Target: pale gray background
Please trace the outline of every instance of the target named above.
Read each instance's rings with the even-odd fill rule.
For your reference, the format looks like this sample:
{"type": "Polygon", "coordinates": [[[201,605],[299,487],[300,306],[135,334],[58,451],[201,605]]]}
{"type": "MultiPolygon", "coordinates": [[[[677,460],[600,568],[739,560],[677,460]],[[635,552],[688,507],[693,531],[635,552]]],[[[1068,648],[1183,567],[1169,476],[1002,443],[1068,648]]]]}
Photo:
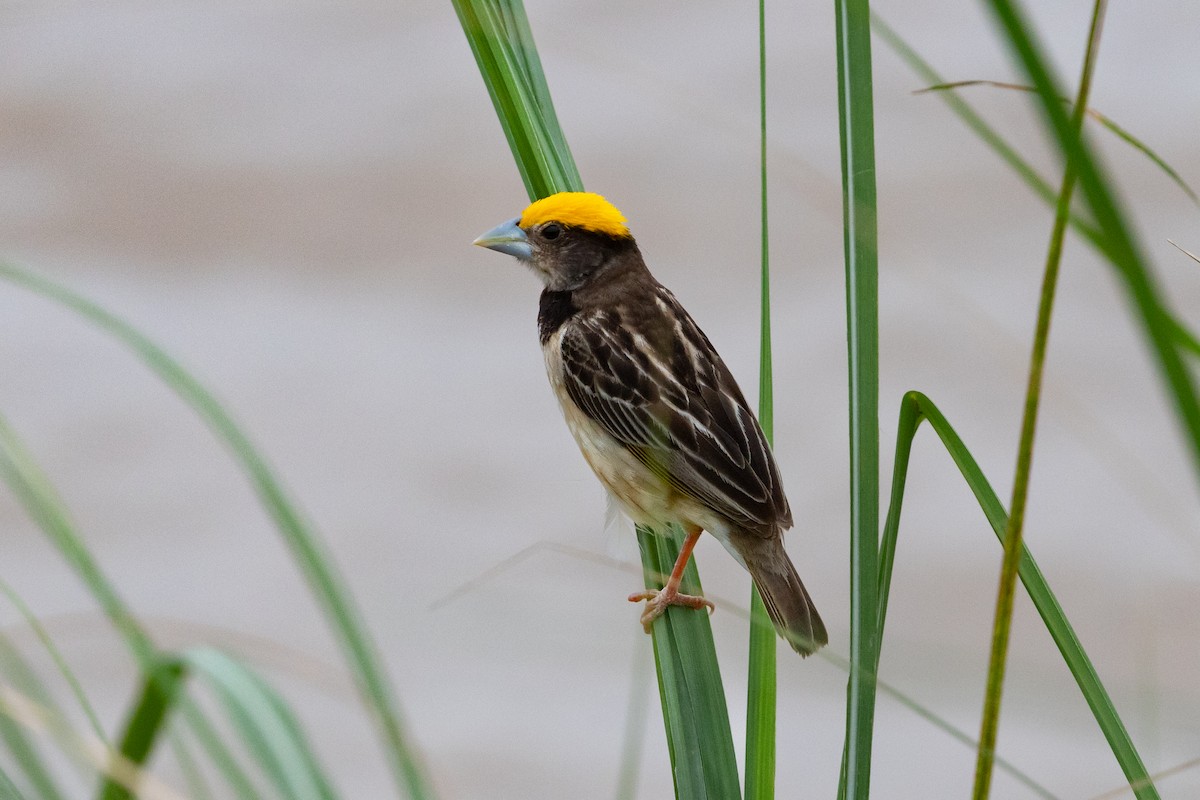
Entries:
{"type": "MultiPolygon", "coordinates": [[[[0,9],[0,253],[97,299],[149,333],[219,393],[328,539],[379,641],[416,741],[444,798],[611,797],[636,663],[650,653],[625,594],[639,585],[637,574],[547,551],[532,556],[437,611],[429,605],[452,587],[543,541],[632,560],[634,549],[604,532],[604,497],[567,435],[544,379],[535,336],[536,281],[506,258],[469,247],[475,235],[522,210],[526,195],[449,2],[130,2],[7,2],[0,9]]],[[[61,309],[11,286],[0,286],[0,407],[55,481],[104,567],[166,645],[218,642],[260,666],[297,706],[346,798],[390,797],[389,778],[327,631],[287,553],[226,453],[182,404],[116,343],[61,309]]],[[[1110,268],[1074,239],[1064,257],[1026,535],[1153,771],[1200,756],[1198,492],[1177,425],[1110,268]]],[[[628,216],[651,265],[700,321],[752,398],[757,395],[757,22],[754,4],[532,1],[529,10],[563,125],[588,187],[608,194],[628,216]]],[[[889,473],[899,398],[916,387],[940,403],[1007,501],[1049,211],[970,134],[877,39],[875,83],[880,198],[882,463],[889,473]]],[[[788,544],[830,627],[831,654],[847,653],[847,459],[844,305],[832,3],[771,4],[769,41],[777,450],[798,524],[788,544]]],[[[916,443],[882,668],[883,678],[973,736],[978,725],[1000,549],[951,462],[927,429],[916,443]]],[[[1192,182],[1200,182],[1198,6],[1193,1],[1111,4],[1092,103],[1142,137],[1192,182]]],[[[1121,774],[1051,641],[1024,596],[1019,600],[999,750],[1060,797],[1090,797],[1120,785],[1121,774]]],[[[134,690],[132,666],[86,592],[7,494],[0,495],[1,570],[46,622],[113,727],[134,690]]],[[[832,797],[841,743],[845,673],[831,662],[780,654],[780,797],[832,797]]],[[[1200,325],[1200,270],[1165,241],[1200,251],[1198,209],[1141,155],[1096,132],[1176,309],[1200,325]]],[[[877,798],[962,797],[969,791],[974,753],[891,699],[879,700],[875,771],[877,798]]],[[[979,4],[892,2],[876,7],[951,79],[1017,79],[979,4]]],[[[1026,96],[975,88],[969,96],[1052,177],[1056,169],[1026,96]]],[[[1036,18],[1060,70],[1074,78],[1082,53],[1089,3],[1038,4],[1036,18]]],[[[737,738],[744,715],[745,621],[727,606],[713,617],[737,738]]],[[[668,797],[671,784],[657,701],[649,686],[633,695],[649,704],[639,798],[668,797]]],[[[713,541],[702,542],[698,553],[710,595],[745,604],[747,578],[713,541]]],[[[52,675],[33,638],[6,605],[4,627],[52,675]]],[[[1164,797],[1197,796],[1200,771],[1163,781],[1164,797]]],[[[994,796],[1024,798],[1029,791],[999,774],[994,796]]]]}

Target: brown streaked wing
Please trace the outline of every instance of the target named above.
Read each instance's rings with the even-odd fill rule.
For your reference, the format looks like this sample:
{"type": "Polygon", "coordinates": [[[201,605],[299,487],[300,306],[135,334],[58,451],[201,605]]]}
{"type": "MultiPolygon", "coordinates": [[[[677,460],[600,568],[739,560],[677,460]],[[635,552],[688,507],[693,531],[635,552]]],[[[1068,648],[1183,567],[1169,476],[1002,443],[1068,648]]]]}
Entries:
{"type": "Polygon", "coordinates": [[[635,305],[580,313],[563,326],[560,342],[565,388],[578,407],[678,491],[711,508],[739,528],[769,537],[792,523],[776,465],[759,426],[732,377],[712,345],[666,288],[655,286],[657,297],[646,297],[635,305]]]}

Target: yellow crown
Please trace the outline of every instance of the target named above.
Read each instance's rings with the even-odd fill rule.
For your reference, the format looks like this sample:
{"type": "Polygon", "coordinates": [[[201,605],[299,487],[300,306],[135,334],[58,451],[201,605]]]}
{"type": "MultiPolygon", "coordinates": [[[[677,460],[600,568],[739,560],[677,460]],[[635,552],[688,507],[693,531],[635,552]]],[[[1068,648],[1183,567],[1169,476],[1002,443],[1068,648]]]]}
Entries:
{"type": "Polygon", "coordinates": [[[625,218],[617,208],[599,194],[584,192],[560,192],[537,201],[526,208],[519,221],[520,228],[527,228],[551,221],[620,238],[631,237],[625,218]]]}

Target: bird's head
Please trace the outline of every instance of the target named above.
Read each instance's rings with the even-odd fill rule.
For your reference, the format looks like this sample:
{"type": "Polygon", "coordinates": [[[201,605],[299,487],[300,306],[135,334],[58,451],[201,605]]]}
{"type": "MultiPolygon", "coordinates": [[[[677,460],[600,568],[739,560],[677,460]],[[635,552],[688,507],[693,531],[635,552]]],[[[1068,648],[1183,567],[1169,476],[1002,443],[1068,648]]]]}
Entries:
{"type": "Polygon", "coordinates": [[[521,216],[503,223],[475,240],[474,244],[514,256],[532,268],[550,290],[574,290],[594,279],[615,256],[637,248],[620,211],[601,195],[583,192],[561,192],[536,201],[525,209],[521,216]]]}

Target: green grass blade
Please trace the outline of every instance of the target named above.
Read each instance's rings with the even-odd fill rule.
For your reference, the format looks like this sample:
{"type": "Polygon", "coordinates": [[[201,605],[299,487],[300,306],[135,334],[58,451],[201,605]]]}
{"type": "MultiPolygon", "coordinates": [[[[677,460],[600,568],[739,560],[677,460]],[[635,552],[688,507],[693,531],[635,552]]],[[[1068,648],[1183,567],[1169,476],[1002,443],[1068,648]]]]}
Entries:
{"type": "MultiPolygon", "coordinates": [[[[24,728],[5,714],[0,713],[0,739],[16,766],[23,774],[28,785],[40,800],[60,800],[64,797],[57,785],[36,744],[28,735],[24,728]]],[[[9,685],[44,706],[52,706],[49,695],[36,673],[6,637],[0,635],[0,674],[9,685]]]]}
{"type": "Polygon", "coordinates": [[[86,765],[92,772],[108,776],[114,781],[150,800],[185,800],[182,796],[161,780],[145,772],[140,766],[96,739],[92,734],[78,730],[73,724],[54,709],[44,706],[6,685],[0,684],[0,714],[33,731],[50,734],[58,743],[63,753],[77,763],[86,765]]]}
{"type": "MultiPolygon", "coordinates": [[[[1069,669],[1138,800],[1159,800],[1157,790],[1110,697],[1065,614],[1027,547],[1022,545],[1018,575],[1069,669]]],[[[1006,511],[972,455],[945,417],[929,398],[918,392],[908,392],[902,400],[893,473],[890,505],[881,547],[880,598],[881,632],[890,588],[890,580],[898,533],[912,441],[922,421],[928,421],[955,463],[979,504],[999,541],[1004,544],[1008,520],[1006,511]]]]}
{"type": "MultiPolygon", "coordinates": [[[[155,655],[154,646],[148,636],[120,598],[114,587],[71,526],[61,502],[50,484],[37,468],[5,419],[0,416],[0,474],[33,519],[40,526],[70,565],[80,576],[116,628],[139,660],[152,661],[155,655]]],[[[0,265],[0,275],[5,268],[0,265]]]]}
{"type": "MultiPolygon", "coordinates": [[[[200,647],[179,656],[164,657],[145,677],[139,699],[128,719],[119,752],[128,764],[143,765],[165,731],[167,719],[180,697],[185,676],[194,676],[211,685],[249,753],[274,785],[279,796],[288,800],[332,800],[335,796],[330,784],[294,717],[275,691],[253,671],[220,652],[200,647]]],[[[101,788],[97,800],[132,800],[135,792],[110,777],[101,788]]]]}
{"type": "Polygon", "coordinates": [[[1012,0],[987,0],[1007,46],[1033,86],[1046,124],[1065,159],[1077,167],[1081,190],[1103,235],[1102,251],[1116,270],[1137,313],[1138,318],[1190,447],[1194,472],[1200,480],[1200,403],[1192,374],[1183,360],[1173,318],[1168,312],[1156,279],[1099,163],[1093,156],[1085,137],[1076,132],[1059,98],[1062,94],[1032,33],[1032,29],[1012,0]]]}
{"type": "MultiPolygon", "coordinates": [[[[1086,108],[1086,115],[1143,155],[1155,165],[1195,203],[1200,204],[1200,198],[1192,188],[1170,164],[1144,142],[1106,115],[1093,108],[1086,108]]],[[[1034,87],[992,80],[965,80],[933,85],[913,93],[948,91],[980,86],[1012,91],[1036,93],[1034,87]]],[[[1069,99],[1061,98],[1062,102],[1069,103],[1069,99]]]]}
{"type": "Polygon", "coordinates": [[[8,774],[3,768],[0,768],[0,800],[24,800],[24,796],[8,774]]]}
{"type": "MultiPolygon", "coordinates": [[[[1045,202],[1053,208],[1057,202],[1057,191],[1029,163],[956,92],[941,92],[940,96],[951,110],[986,144],[1045,202]]],[[[872,12],[873,31],[925,82],[936,85],[951,85],[876,13],[872,12]]],[[[1175,334],[1181,347],[1200,354],[1200,339],[1164,308],[1162,312],[1168,325],[1175,334]]],[[[1104,252],[1104,239],[1098,227],[1072,211],[1069,223],[1086,241],[1098,250],[1104,252]]],[[[1177,176],[1176,172],[1163,162],[1160,166],[1171,176],[1177,176]]],[[[1191,188],[1178,179],[1185,192],[1192,196],[1191,188]]],[[[1151,152],[1146,153],[1157,164],[1161,159],[1151,152]]],[[[1113,124],[1113,132],[1125,139],[1113,124]]],[[[1033,87],[1020,87],[1033,91],[1033,87]]]]}
{"type": "Polygon", "coordinates": [[[846,273],[849,379],[851,539],[850,610],[850,674],[847,695],[847,718],[845,751],[839,796],[865,800],[869,795],[875,695],[874,669],[879,645],[877,629],[878,483],[878,279],[875,169],[869,0],[835,0],[838,71],[838,96],[846,273]]]}
{"type": "MultiPolygon", "coordinates": [[[[720,673],[707,614],[672,605],[653,625],[654,652],[676,796],[680,800],[724,800],[741,797],[741,789],[720,673]]],[[[668,536],[641,529],[639,533],[647,590],[657,590],[663,587],[662,576],[670,573],[684,538],[682,531],[674,528],[668,536]]],[[[700,594],[702,590],[694,556],[686,568],[681,586],[682,593],[700,594]]]]}
{"type": "MultiPolygon", "coordinates": [[[[162,662],[146,674],[139,699],[127,721],[118,751],[131,764],[139,766],[144,765],[160,734],[183,680],[184,668],[178,661],[171,659],[162,662]]],[[[111,776],[105,779],[98,794],[99,800],[133,800],[135,792],[116,781],[111,776]]]]}
{"type": "MultiPolygon", "coordinates": [[[[454,0],[454,5],[531,200],[559,191],[579,191],[584,188],[556,117],[522,3],[517,0],[454,0]]],[[[672,607],[652,626],[657,675],[677,798],[739,798],[740,782],[717,659],[707,616],[686,608],[672,607]]],[[[659,588],[662,576],[669,574],[684,537],[679,530],[657,535],[641,527],[637,530],[647,588],[659,588]]],[[[700,590],[694,558],[685,572],[684,585],[700,590]]]]}
{"type": "Polygon", "coordinates": [[[1089,109],[1088,115],[1127,144],[1140,152],[1162,171],[1195,203],[1200,205],[1200,197],[1192,187],[1159,155],[1146,144],[1110,118],[1098,111],[1089,109]]]}
{"type": "MultiPolygon", "coordinates": [[[[775,794],[777,688],[777,636],[756,586],[752,582],[751,589],[744,793],[747,800],[772,800],[775,794]]],[[[758,417],[768,442],[773,446],[773,382],[771,336],[767,141],[765,0],[759,0],[760,155],[761,237],[761,265],[760,360],[758,417]]]]}
{"type": "MultiPolygon", "coordinates": [[[[155,645],[125,604],[71,524],[65,508],[53,488],[4,419],[0,415],[0,478],[5,481],[33,519],[76,572],[99,603],[142,669],[149,670],[157,664],[158,654],[155,645]]],[[[184,708],[187,721],[239,800],[255,800],[257,791],[203,714],[190,704],[184,708]]],[[[0,264],[0,276],[7,268],[0,264]]]]}
{"type": "Polygon", "coordinates": [[[275,690],[254,671],[221,652],[208,648],[197,648],[184,654],[180,660],[190,673],[203,680],[213,688],[250,753],[274,784],[281,797],[290,800],[331,800],[336,796],[331,785],[295,717],[275,690]]]}
{"type": "Polygon", "coordinates": [[[189,800],[212,800],[214,795],[197,761],[190,750],[184,745],[182,737],[183,733],[177,718],[169,731],[172,747],[172,753],[178,764],[186,786],[186,794],[189,800]]]}
{"type": "MultiPolygon", "coordinates": [[[[1032,350],[1009,517],[1004,544],[1004,553],[997,599],[974,786],[975,800],[987,800],[990,790],[1015,596],[1015,587],[1022,542],[1024,516],[1030,478],[1045,358],[1061,257],[1075,184],[1075,166],[1068,160],[1059,194],[1053,228],[1045,265],[1032,350]]],[[[1077,134],[1081,131],[1088,101],[1106,5],[1104,0],[1095,0],[1080,85],[1072,117],[1072,124],[1077,134]]]]}
{"type": "Polygon", "coordinates": [[[86,695],[78,678],[44,627],[23,600],[7,582],[0,579],[0,591],[17,610],[54,662],[57,669],[67,683],[81,709],[87,718],[93,732],[100,741],[107,743],[107,737],[96,713],[86,695]]]}
{"type": "Polygon", "coordinates": [[[752,587],[751,595],[745,771],[745,799],[769,800],[775,796],[777,687],[776,657],[778,637],[756,587],[752,587]]]}
{"type": "MultiPolygon", "coordinates": [[[[1043,201],[1052,206],[1057,203],[1057,193],[1053,186],[1036,171],[1030,163],[1026,160],[956,92],[945,92],[938,95],[954,113],[1018,175],[1043,201]]],[[[940,85],[946,83],[945,79],[877,13],[872,12],[872,24],[874,32],[927,84],[940,85]]],[[[1071,220],[1073,227],[1098,248],[1102,237],[1097,227],[1076,215],[1072,215],[1071,220]]]]}
{"type": "MultiPolygon", "coordinates": [[[[364,703],[381,734],[397,788],[415,800],[434,796],[417,754],[404,731],[399,708],[374,645],[344,580],[337,573],[333,560],[316,531],[307,524],[260,453],[215,397],[163,350],[124,321],[85,298],[53,282],[7,264],[0,264],[0,277],[68,307],[125,344],[208,424],[217,437],[223,441],[246,473],[260,499],[287,544],[342,647],[364,703]]],[[[132,642],[147,655],[148,642],[116,598],[109,584],[84,559],[78,568],[89,570],[88,582],[102,592],[98,597],[119,627],[129,628],[132,642]]]]}
{"type": "Polygon", "coordinates": [[[523,5],[509,0],[454,0],[455,8],[492,100],[530,198],[537,199],[558,191],[582,189],[582,182],[557,119],[523,5]]]}
{"type": "MultiPolygon", "coordinates": [[[[894,700],[922,719],[974,752],[978,749],[978,741],[968,733],[952,724],[912,698],[897,689],[880,678],[877,682],[880,693],[894,700]]],[[[1057,800],[1055,795],[1007,760],[997,756],[997,765],[1000,770],[1028,789],[1035,795],[1046,800],[1057,800]]]]}

